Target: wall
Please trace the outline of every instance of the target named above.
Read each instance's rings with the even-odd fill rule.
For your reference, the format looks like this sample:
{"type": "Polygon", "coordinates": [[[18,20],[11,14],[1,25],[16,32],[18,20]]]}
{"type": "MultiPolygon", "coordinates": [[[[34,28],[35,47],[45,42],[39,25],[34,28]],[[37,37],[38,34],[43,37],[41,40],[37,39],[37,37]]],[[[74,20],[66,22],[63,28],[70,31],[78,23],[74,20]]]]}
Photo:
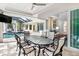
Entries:
{"type": "Polygon", "coordinates": [[[0,21],[0,39],[3,38],[3,25],[0,21]]]}
{"type": "Polygon", "coordinates": [[[47,8],[42,10],[43,11],[39,13],[38,17],[42,19],[46,19],[51,16],[61,12],[67,11],[73,9],[79,8],[79,3],[56,3],[52,5],[47,8]]]}
{"type": "Polygon", "coordinates": [[[63,13],[58,14],[57,19],[57,25],[58,25],[60,29],[59,30],[60,32],[64,32],[64,22],[68,22],[68,18],[67,14],[68,16],[67,12],[63,12],[63,13]]]}

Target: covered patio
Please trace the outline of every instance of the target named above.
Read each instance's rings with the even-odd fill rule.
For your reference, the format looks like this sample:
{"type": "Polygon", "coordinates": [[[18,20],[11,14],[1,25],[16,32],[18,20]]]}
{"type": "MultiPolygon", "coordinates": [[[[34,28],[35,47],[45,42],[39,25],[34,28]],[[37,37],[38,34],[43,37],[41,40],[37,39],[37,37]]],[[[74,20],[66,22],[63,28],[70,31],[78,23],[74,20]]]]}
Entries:
{"type": "MultiPolygon", "coordinates": [[[[53,47],[53,44],[51,47],[51,45],[54,41],[53,40],[54,38],[55,40],[55,35],[59,34],[63,34],[64,36],[66,33],[67,38],[67,42],[66,40],[64,45],[64,42],[63,44],[60,48],[59,50],[61,50],[61,47],[63,47],[62,49],[62,53],[61,51],[57,54],[64,56],[79,56],[79,35],[78,37],[79,33],[78,30],[79,24],[78,26],[79,22],[78,20],[79,18],[79,13],[78,15],[79,11],[79,4],[77,3],[53,3],[55,4],[51,3],[43,3],[45,4],[41,3],[10,3],[12,4],[6,3],[0,3],[0,13],[7,16],[14,17],[11,20],[13,21],[9,24],[10,23],[0,22],[0,29],[1,27],[0,32],[0,56],[19,56],[19,51],[21,50],[16,50],[17,47],[20,49],[20,46],[17,46],[17,45],[16,35],[23,40],[26,39],[24,33],[28,32],[27,33],[28,35],[26,35],[27,39],[29,39],[31,40],[27,40],[31,42],[29,43],[35,45],[35,47],[32,47],[36,49],[36,54],[37,54],[39,55],[34,55],[35,52],[34,51],[27,56],[44,56],[44,52],[47,52],[50,57],[52,53],[49,53],[46,49],[46,51],[43,49],[48,48],[49,48],[50,51],[52,46],[53,47]],[[43,41],[44,40],[40,40],[42,41],[36,40],[38,42],[36,42],[33,40],[32,39],[35,39],[30,37],[32,37],[32,36],[36,36],[38,37],[34,37],[37,39],[39,39],[41,36],[41,39],[46,39],[43,41]],[[4,33],[8,33],[7,36],[4,36],[4,33]],[[8,31],[6,30],[9,29],[8,31]],[[40,49],[41,51],[38,50],[40,49]],[[29,34],[30,36],[28,36],[29,34]],[[52,38],[52,42],[51,41],[52,38]],[[48,41],[45,41],[46,40],[48,41]],[[43,42],[45,43],[42,43],[43,42]]],[[[58,43],[57,47],[55,45],[54,48],[57,48],[60,46],[58,42],[57,45],[58,43]]],[[[57,39],[61,40],[63,38],[57,37],[56,38],[57,39]]],[[[24,56],[24,54],[20,54],[20,56],[24,56]]],[[[27,52],[31,50],[29,49],[28,51],[26,48],[27,52]]],[[[54,55],[52,56],[54,56],[58,55],[56,54],[54,55]]],[[[23,50],[22,52],[24,53],[23,50]]],[[[26,44],[28,45],[30,44],[26,44]]],[[[62,42],[61,43],[62,45],[62,42]]]]}

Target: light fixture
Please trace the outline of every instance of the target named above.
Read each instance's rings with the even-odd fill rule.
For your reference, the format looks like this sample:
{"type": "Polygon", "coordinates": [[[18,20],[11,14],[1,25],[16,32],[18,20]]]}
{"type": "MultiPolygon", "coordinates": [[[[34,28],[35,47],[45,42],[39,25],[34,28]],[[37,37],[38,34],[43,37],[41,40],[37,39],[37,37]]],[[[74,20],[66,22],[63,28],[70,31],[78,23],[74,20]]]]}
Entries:
{"type": "Polygon", "coordinates": [[[59,27],[56,27],[56,30],[59,30],[59,27]]]}
{"type": "Polygon", "coordinates": [[[32,3],[31,11],[32,10],[33,10],[35,6],[46,6],[46,3],[32,3]]]}

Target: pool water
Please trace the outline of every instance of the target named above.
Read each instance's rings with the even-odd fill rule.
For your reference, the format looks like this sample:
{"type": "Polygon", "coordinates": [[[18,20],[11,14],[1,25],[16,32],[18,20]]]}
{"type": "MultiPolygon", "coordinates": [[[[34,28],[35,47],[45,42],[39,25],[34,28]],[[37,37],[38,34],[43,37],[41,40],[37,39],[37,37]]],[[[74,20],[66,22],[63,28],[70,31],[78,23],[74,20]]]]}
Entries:
{"type": "MultiPolygon", "coordinates": [[[[3,33],[3,38],[14,38],[16,36],[12,33],[3,33]]],[[[20,33],[17,32],[16,34],[20,36],[24,35],[23,34],[23,33],[20,32],[20,33]]]]}
{"type": "Polygon", "coordinates": [[[13,38],[15,36],[13,35],[6,35],[8,34],[5,35],[4,33],[3,38],[13,38]]]}

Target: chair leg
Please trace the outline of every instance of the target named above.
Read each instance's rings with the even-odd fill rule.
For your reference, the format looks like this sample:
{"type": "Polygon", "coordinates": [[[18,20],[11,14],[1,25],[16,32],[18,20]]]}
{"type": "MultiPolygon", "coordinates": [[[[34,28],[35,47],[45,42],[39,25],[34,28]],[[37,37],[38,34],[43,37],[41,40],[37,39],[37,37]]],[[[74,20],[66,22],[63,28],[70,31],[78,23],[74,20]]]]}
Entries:
{"type": "Polygon", "coordinates": [[[36,57],[36,49],[34,47],[34,54],[36,57]]]}
{"type": "Polygon", "coordinates": [[[16,52],[18,49],[18,43],[17,45],[16,52]]]}
{"type": "Polygon", "coordinates": [[[45,51],[45,49],[43,49],[42,54],[43,52],[43,56],[45,56],[45,53],[48,57],[49,56],[45,51]]]}
{"type": "Polygon", "coordinates": [[[60,52],[54,55],[55,56],[62,56],[62,52],[60,52]]]}
{"type": "Polygon", "coordinates": [[[24,56],[27,55],[28,56],[25,52],[25,50],[23,50],[23,54],[24,56]]]}
{"type": "Polygon", "coordinates": [[[45,52],[47,56],[49,56],[45,51],[44,54],[45,52]]]}
{"type": "Polygon", "coordinates": [[[44,49],[45,50],[44,48],[42,51],[43,56],[45,56],[45,54],[43,53],[45,53],[44,49]]]}
{"type": "Polygon", "coordinates": [[[19,49],[19,53],[18,55],[19,57],[21,53],[21,49],[19,49]]]}
{"type": "Polygon", "coordinates": [[[25,52],[24,55],[25,57],[25,52]]]}

